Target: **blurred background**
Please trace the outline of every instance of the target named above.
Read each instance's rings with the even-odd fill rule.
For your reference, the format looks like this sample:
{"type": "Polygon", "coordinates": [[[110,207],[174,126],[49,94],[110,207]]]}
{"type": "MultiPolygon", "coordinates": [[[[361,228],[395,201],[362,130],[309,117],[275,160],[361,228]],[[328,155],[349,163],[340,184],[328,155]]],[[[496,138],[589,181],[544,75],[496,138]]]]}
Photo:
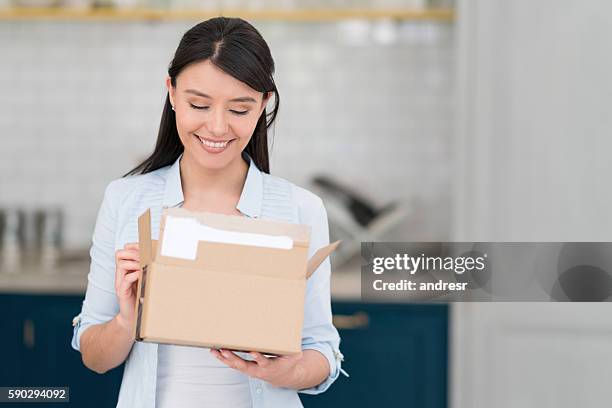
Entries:
{"type": "Polygon", "coordinates": [[[399,0],[0,0],[0,135],[0,270],[1,350],[0,385],[70,385],[73,406],[115,406],[122,367],[100,376],[83,368],[79,354],[69,347],[72,317],[78,314],[87,282],[88,252],[96,216],[106,185],[135,166],[153,150],[166,91],[163,83],[167,67],[183,33],[197,22],[216,15],[240,16],[252,22],[267,40],[276,63],[276,80],[281,96],[280,115],[271,134],[271,172],[320,194],[328,210],[331,236],[346,243],[333,259],[332,293],[335,325],[340,329],[348,379],[343,377],[323,396],[303,396],[304,406],[483,407],[598,407],[610,405],[612,393],[606,383],[612,372],[612,311],[608,304],[485,304],[419,305],[407,303],[366,303],[360,301],[359,242],[372,241],[609,241],[612,218],[610,115],[612,57],[606,40],[612,36],[612,6],[606,1],[399,0]]]}

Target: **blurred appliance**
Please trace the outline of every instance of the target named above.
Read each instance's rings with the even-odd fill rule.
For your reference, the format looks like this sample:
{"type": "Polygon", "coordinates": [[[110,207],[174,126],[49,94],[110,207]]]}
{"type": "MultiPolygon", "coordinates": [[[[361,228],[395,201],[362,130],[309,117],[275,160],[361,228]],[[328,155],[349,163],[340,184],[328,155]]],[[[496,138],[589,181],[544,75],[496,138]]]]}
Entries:
{"type": "Polygon", "coordinates": [[[348,262],[351,258],[360,253],[361,242],[378,241],[384,241],[386,236],[392,228],[407,218],[410,212],[407,207],[397,202],[392,202],[378,208],[357,192],[328,176],[319,175],[313,178],[312,187],[324,202],[327,211],[330,230],[330,242],[340,239],[344,241],[333,255],[334,263],[336,267],[348,262]]]}
{"type": "Polygon", "coordinates": [[[4,208],[0,210],[0,249],[0,271],[4,272],[13,273],[17,271],[21,260],[21,244],[23,235],[24,215],[23,211],[17,208],[4,208]]]}
{"type": "Polygon", "coordinates": [[[17,273],[23,265],[36,265],[41,266],[44,272],[52,272],[59,258],[62,245],[63,213],[61,209],[57,207],[28,209],[17,207],[0,208],[0,271],[8,273],[17,273]]]}

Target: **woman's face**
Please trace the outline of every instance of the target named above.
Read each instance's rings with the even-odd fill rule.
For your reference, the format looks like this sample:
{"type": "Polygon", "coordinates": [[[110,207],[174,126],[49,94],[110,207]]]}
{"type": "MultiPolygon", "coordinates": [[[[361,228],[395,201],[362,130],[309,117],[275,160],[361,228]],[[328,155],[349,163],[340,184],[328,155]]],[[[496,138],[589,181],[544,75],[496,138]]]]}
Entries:
{"type": "Polygon", "coordinates": [[[171,102],[175,109],[176,122],[178,133],[185,150],[184,155],[187,159],[209,169],[222,169],[239,156],[249,142],[259,118],[266,106],[270,93],[264,99],[264,94],[253,89],[244,83],[227,74],[206,60],[188,66],[176,77],[176,88],[172,87],[169,76],[166,80],[171,102]]]}

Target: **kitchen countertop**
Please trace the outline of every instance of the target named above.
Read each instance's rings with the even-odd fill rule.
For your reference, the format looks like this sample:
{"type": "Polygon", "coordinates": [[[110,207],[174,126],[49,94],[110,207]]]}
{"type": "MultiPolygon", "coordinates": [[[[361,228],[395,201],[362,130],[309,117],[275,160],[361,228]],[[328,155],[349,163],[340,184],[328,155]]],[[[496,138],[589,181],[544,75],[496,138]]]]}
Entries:
{"type": "MultiPolygon", "coordinates": [[[[36,264],[10,268],[3,267],[0,273],[0,293],[23,294],[77,295],[84,295],[87,285],[87,274],[89,270],[89,259],[63,263],[61,266],[43,267],[36,264]]],[[[360,273],[358,257],[339,268],[333,270],[331,281],[331,292],[333,300],[360,301],[360,273]]]]}
{"type": "Polygon", "coordinates": [[[23,265],[19,267],[7,268],[5,266],[0,274],[0,293],[35,294],[70,295],[84,294],[87,284],[87,273],[89,269],[89,262],[87,261],[65,263],[61,266],[55,266],[45,267],[38,265],[23,265]]]}
{"type": "MultiPolygon", "coordinates": [[[[0,274],[0,294],[31,294],[64,295],[84,295],[87,285],[87,274],[89,270],[89,260],[84,258],[63,263],[61,267],[57,266],[43,269],[40,265],[26,265],[13,269],[20,272],[9,273],[4,266],[0,274]]],[[[361,288],[360,257],[355,257],[350,261],[338,267],[333,269],[331,277],[331,292],[332,300],[337,301],[358,302],[362,301],[361,288]]],[[[398,303],[420,303],[419,296],[409,295],[400,291],[396,291],[379,296],[367,296],[367,302],[398,303]]]]}

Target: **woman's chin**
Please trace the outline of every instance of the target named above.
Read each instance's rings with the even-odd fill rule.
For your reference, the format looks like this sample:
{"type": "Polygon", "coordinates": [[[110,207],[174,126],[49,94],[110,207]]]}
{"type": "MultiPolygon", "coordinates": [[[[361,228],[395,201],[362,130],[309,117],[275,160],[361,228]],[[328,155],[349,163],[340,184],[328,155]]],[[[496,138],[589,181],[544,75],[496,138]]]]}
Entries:
{"type": "Polygon", "coordinates": [[[220,170],[228,166],[236,157],[240,155],[239,152],[237,153],[226,151],[221,154],[211,154],[201,151],[191,152],[192,157],[199,167],[209,170],[220,170]]]}

